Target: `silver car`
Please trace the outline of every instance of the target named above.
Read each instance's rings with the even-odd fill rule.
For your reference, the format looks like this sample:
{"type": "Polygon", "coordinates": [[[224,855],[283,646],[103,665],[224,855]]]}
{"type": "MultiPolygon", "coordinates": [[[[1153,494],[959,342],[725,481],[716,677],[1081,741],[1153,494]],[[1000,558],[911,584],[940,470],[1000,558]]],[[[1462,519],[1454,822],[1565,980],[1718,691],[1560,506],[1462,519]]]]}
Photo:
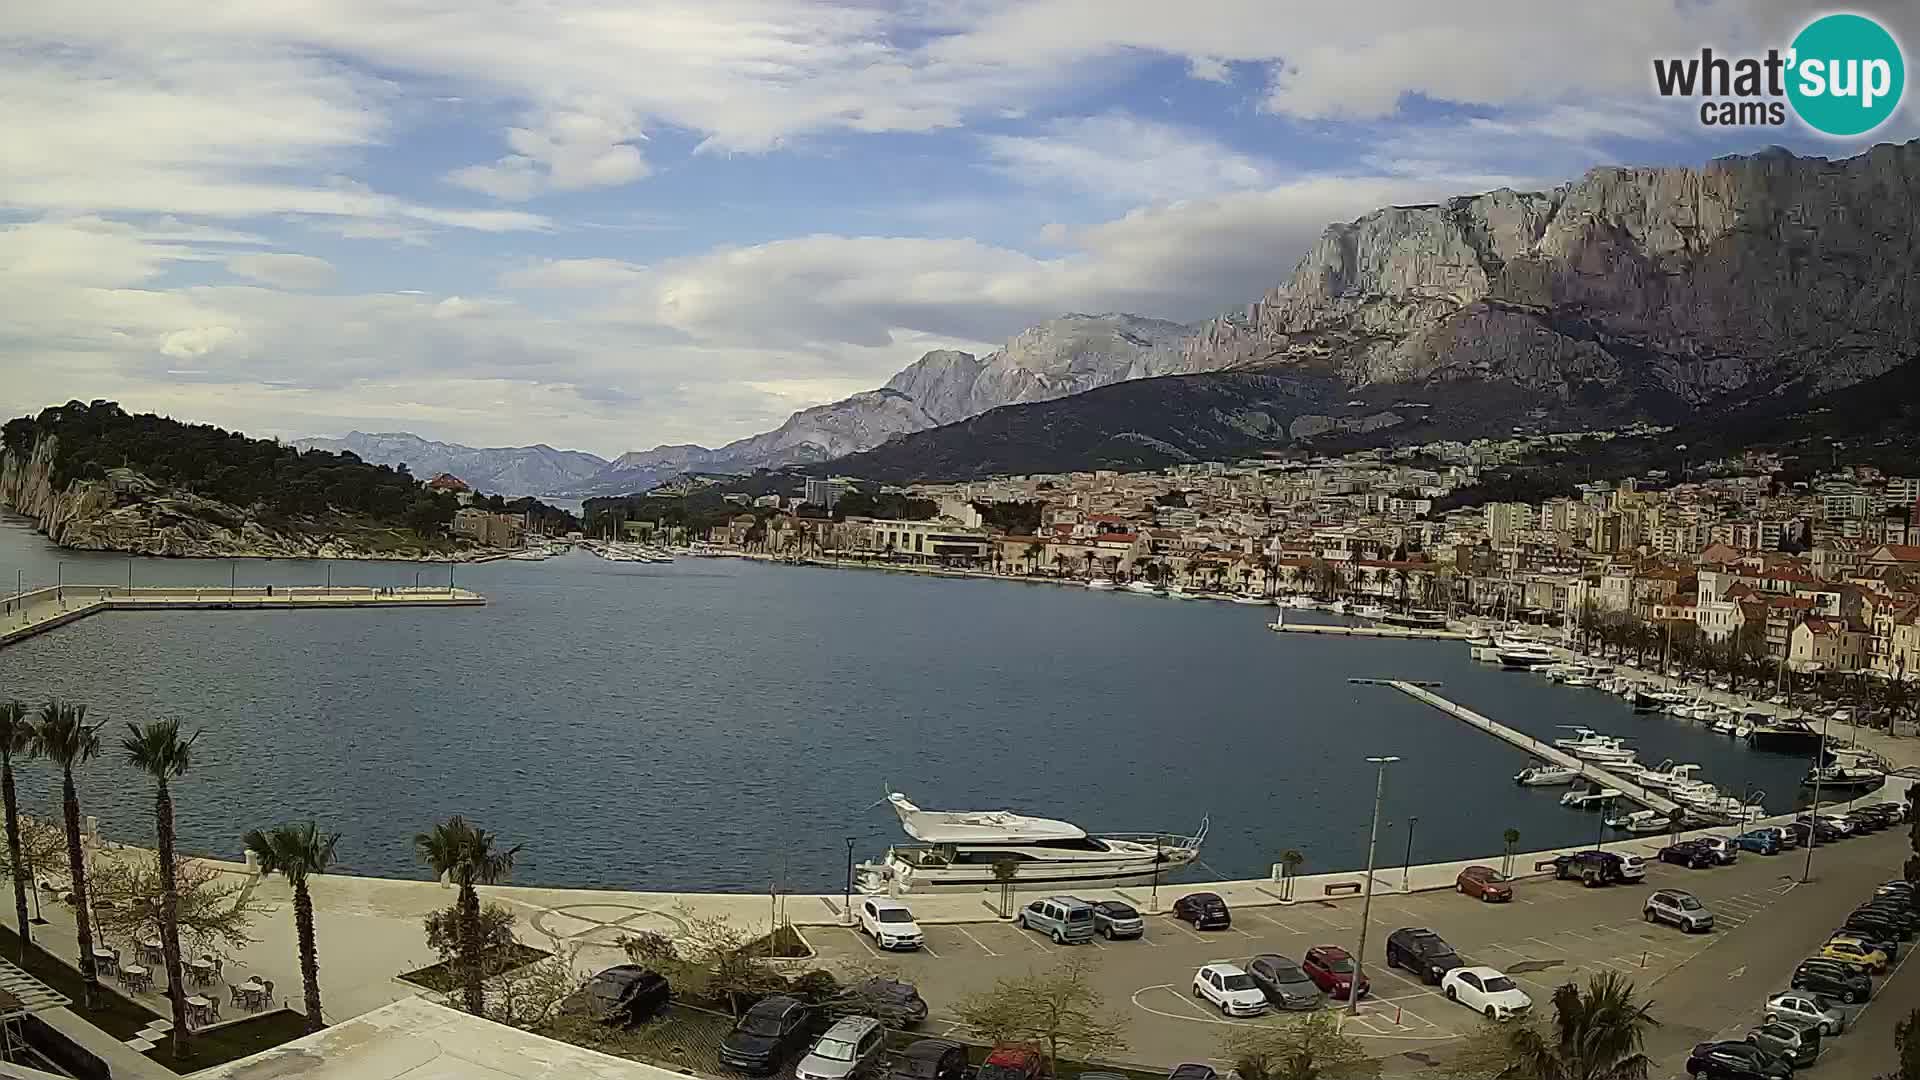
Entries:
{"type": "Polygon", "coordinates": [[[795,1077],[799,1080],[846,1080],[878,1057],[884,1043],[885,1029],[876,1018],[863,1016],[852,1016],[839,1020],[820,1037],[809,1052],[795,1067],[795,1077]]]}
{"type": "Polygon", "coordinates": [[[1644,906],[1644,917],[1649,922],[1659,921],[1669,923],[1686,932],[1703,932],[1713,929],[1715,917],[1695,896],[1682,890],[1662,889],[1651,894],[1644,906]]]}
{"type": "Polygon", "coordinates": [[[1839,1005],[1825,996],[1804,991],[1790,990],[1773,994],[1765,1000],[1765,1020],[1770,1023],[1784,1021],[1802,1026],[1815,1026],[1825,1035],[1832,1036],[1842,1034],[1848,1022],[1846,1013],[1839,1005]]]}

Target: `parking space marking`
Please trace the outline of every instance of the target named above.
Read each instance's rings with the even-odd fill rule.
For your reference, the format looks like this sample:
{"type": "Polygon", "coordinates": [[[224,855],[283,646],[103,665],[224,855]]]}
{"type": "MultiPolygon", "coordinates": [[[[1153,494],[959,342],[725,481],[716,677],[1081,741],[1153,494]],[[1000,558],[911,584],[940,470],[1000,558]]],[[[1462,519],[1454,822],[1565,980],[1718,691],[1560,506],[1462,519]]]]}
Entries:
{"type": "Polygon", "coordinates": [[[1182,933],[1196,941],[1204,943],[1208,940],[1199,934],[1183,925],[1177,920],[1170,920],[1169,925],[1178,932],[1182,933]]]}
{"type": "Polygon", "coordinates": [[[875,950],[872,946],[868,944],[864,936],[857,932],[850,930],[845,931],[857,942],[858,942],[870,957],[877,960],[881,958],[880,953],[875,950]]]}
{"type": "Polygon", "coordinates": [[[1563,930],[1558,932],[1591,943],[1596,943],[1597,939],[1577,932],[1572,930],[1563,930]]]}
{"type": "Polygon", "coordinates": [[[940,956],[925,939],[924,933],[923,938],[920,948],[924,952],[938,959],[940,956]]]}
{"type": "Polygon", "coordinates": [[[955,926],[954,928],[980,948],[988,955],[997,957],[1001,955],[990,948],[963,927],[955,926]]]}
{"type": "Polygon", "coordinates": [[[1399,982],[1412,987],[1422,993],[1426,993],[1427,989],[1424,984],[1415,982],[1387,965],[1375,965],[1372,970],[1377,975],[1383,973],[1399,982]]]}
{"type": "Polygon", "coordinates": [[[1267,915],[1263,912],[1257,910],[1252,913],[1256,916],[1290,934],[1299,934],[1303,932],[1267,915]]]}
{"type": "Polygon", "coordinates": [[[1551,943],[1536,937],[1529,937],[1524,940],[1536,943],[1549,950],[1558,951],[1556,946],[1551,943]]]}
{"type": "Polygon", "coordinates": [[[1180,992],[1171,984],[1158,984],[1135,991],[1129,998],[1133,1004],[1144,1011],[1169,1019],[1232,1026],[1242,1026],[1242,1022],[1208,1014],[1206,1010],[1180,992]],[[1199,1015],[1169,1012],[1145,1003],[1141,1000],[1142,996],[1150,994],[1157,999],[1163,996],[1170,997],[1184,1007],[1199,1015]],[[1165,994],[1155,994],[1158,990],[1165,994]]]}

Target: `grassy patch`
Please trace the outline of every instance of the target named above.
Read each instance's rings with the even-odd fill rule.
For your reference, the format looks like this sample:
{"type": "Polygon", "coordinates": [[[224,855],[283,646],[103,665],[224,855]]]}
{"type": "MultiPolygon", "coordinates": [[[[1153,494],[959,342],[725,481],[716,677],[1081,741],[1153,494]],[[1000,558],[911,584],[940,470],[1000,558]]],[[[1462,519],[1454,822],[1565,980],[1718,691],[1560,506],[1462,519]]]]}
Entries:
{"type": "MultiPolygon", "coordinates": [[[[168,1018],[120,993],[110,981],[102,981],[95,1010],[85,1009],[85,983],[77,970],[61,958],[36,945],[29,949],[25,963],[21,962],[18,934],[0,926],[0,952],[42,982],[70,999],[73,1012],[115,1039],[127,1040],[156,1019],[168,1018]]],[[[189,1041],[189,1056],[176,1063],[172,1058],[170,1042],[161,1042],[147,1055],[172,1071],[185,1073],[207,1068],[276,1046],[306,1034],[304,1016],[285,1010],[273,1010],[204,1032],[196,1032],[189,1041]]]]}
{"type": "Polygon", "coordinates": [[[76,968],[61,958],[35,944],[29,949],[25,961],[20,960],[20,940],[13,930],[0,926],[0,950],[6,958],[22,967],[37,979],[70,1000],[72,1010],[90,1023],[118,1039],[131,1038],[160,1015],[119,993],[110,982],[102,981],[97,999],[98,1007],[91,1011],[85,1008],[85,983],[76,968]]]}
{"type": "Polygon", "coordinates": [[[193,1033],[187,1057],[177,1062],[173,1059],[170,1041],[162,1041],[146,1054],[150,1059],[177,1072],[186,1073],[209,1068],[258,1053],[306,1035],[306,1019],[303,1014],[286,1009],[275,1009],[193,1033]]]}
{"type": "MultiPolygon", "coordinates": [[[[537,962],[552,956],[550,952],[516,942],[511,947],[492,950],[483,960],[483,977],[490,978],[537,962]]],[[[459,973],[451,962],[444,962],[401,974],[399,979],[445,994],[459,988],[461,981],[459,973]]]]}
{"type": "Polygon", "coordinates": [[[792,926],[783,925],[770,934],[754,938],[738,951],[746,956],[770,956],[780,959],[801,959],[813,957],[814,953],[801,936],[792,926]],[[771,954],[769,951],[771,938],[771,954]]]}
{"type": "Polygon", "coordinates": [[[719,1061],[720,1045],[735,1024],[732,1016],[675,1002],[655,1019],[630,1029],[602,1024],[583,1012],[570,1009],[558,1013],[536,1032],[547,1037],[612,1055],[676,1070],[689,1069],[708,1076],[725,1072],[719,1061]]]}

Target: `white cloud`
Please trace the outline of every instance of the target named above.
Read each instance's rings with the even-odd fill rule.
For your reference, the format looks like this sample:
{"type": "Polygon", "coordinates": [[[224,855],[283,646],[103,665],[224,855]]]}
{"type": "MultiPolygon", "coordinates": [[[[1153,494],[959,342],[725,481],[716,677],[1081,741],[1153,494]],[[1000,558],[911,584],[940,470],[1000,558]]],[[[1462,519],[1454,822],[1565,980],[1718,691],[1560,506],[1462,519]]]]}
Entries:
{"type": "Polygon", "coordinates": [[[1198,80],[1220,83],[1231,82],[1231,70],[1227,62],[1217,57],[1201,56],[1189,58],[1188,77],[1198,80]]]}
{"type": "Polygon", "coordinates": [[[651,169],[633,142],[646,138],[631,110],[601,102],[549,110],[526,125],[508,129],[507,142],[515,152],[487,165],[474,165],[455,170],[446,177],[452,183],[508,200],[524,200],[546,190],[568,191],[624,185],[649,175],[651,169]]]}
{"type": "MultiPolygon", "coordinates": [[[[159,343],[159,352],[166,357],[184,360],[204,358],[216,351],[233,344],[240,335],[234,328],[222,325],[213,325],[187,328],[167,334],[159,343]]],[[[179,373],[178,369],[171,369],[170,373],[179,373]]]]}
{"type": "Polygon", "coordinates": [[[1207,135],[1119,112],[1055,122],[1042,135],[988,136],[983,140],[989,153],[1003,171],[1021,181],[1034,186],[1063,186],[1130,201],[1154,201],[1202,196],[1262,186],[1273,181],[1277,170],[1271,163],[1240,152],[1207,135]]]}
{"type": "Polygon", "coordinates": [[[645,267],[620,260],[602,258],[547,259],[501,274],[499,284],[505,288],[527,289],[597,289],[633,284],[645,267]]]}
{"type": "Polygon", "coordinates": [[[323,288],[334,281],[336,274],[334,266],[326,260],[318,257],[291,253],[259,253],[233,256],[225,262],[231,273],[269,284],[291,289],[312,289],[323,288]]]}

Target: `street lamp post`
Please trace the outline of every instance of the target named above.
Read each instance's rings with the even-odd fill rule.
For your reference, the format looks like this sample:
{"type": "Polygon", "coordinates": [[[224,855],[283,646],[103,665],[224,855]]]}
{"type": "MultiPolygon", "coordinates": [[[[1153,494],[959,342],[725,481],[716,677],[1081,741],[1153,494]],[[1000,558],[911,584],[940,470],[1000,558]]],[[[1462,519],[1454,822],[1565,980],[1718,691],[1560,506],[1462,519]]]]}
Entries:
{"type": "Polygon", "coordinates": [[[1604,831],[1607,818],[1611,815],[1615,801],[1612,797],[1603,802],[1599,814],[1599,820],[1596,832],[1596,840],[1595,851],[1601,850],[1604,839],[1604,831]]]}
{"type": "Polygon", "coordinates": [[[1402,760],[1397,756],[1376,756],[1365,759],[1377,766],[1376,792],[1369,841],[1363,904],[1363,916],[1355,962],[1354,978],[1349,985],[1348,1013],[1357,1017],[1359,992],[1364,979],[1364,959],[1370,921],[1370,909],[1373,892],[1375,861],[1380,813],[1384,795],[1384,785],[1387,765],[1402,760]]]}
{"type": "Polygon", "coordinates": [[[1403,863],[1403,892],[1410,891],[1410,870],[1415,832],[1418,820],[1418,816],[1410,816],[1408,820],[1408,827],[1405,859],[1403,863]]]}
{"type": "Polygon", "coordinates": [[[1813,799],[1807,815],[1807,853],[1801,884],[1811,882],[1811,866],[1814,849],[1817,845],[1817,828],[1822,776],[1821,767],[1827,754],[1827,739],[1831,721],[1831,712],[1823,719],[1822,732],[1819,752],[1815,757],[1815,779],[1813,787],[1813,799]]]}
{"type": "Polygon", "coordinates": [[[851,906],[851,892],[853,872],[853,854],[856,841],[855,837],[846,837],[846,877],[845,892],[843,896],[846,917],[849,925],[856,923],[851,906]]]}

